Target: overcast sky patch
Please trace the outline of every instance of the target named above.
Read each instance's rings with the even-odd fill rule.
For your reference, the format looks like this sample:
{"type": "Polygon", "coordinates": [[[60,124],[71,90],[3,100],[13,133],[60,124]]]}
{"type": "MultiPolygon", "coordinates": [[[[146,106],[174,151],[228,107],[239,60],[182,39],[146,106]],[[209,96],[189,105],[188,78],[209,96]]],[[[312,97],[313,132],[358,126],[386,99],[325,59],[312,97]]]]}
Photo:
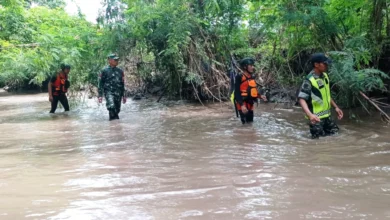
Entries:
{"type": "Polygon", "coordinates": [[[71,15],[77,15],[78,11],[77,6],[79,6],[81,10],[81,12],[85,15],[87,20],[91,22],[96,23],[96,19],[98,16],[99,9],[101,8],[102,4],[101,5],[101,0],[66,0],[67,5],[65,8],[66,12],[71,15]]]}

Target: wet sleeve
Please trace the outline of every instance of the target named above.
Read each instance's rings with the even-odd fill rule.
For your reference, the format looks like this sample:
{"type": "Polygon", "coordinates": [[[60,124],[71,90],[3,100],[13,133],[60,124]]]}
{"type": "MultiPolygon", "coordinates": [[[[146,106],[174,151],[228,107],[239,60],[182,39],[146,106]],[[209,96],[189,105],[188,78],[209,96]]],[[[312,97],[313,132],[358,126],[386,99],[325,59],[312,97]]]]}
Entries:
{"type": "Polygon", "coordinates": [[[242,98],[240,89],[241,83],[241,76],[239,73],[235,78],[235,83],[234,87],[235,85],[234,93],[235,93],[234,95],[235,99],[239,105],[243,105],[243,98],[242,98]]]}
{"type": "Polygon", "coordinates": [[[123,70],[121,70],[122,78],[120,87],[121,89],[121,97],[125,96],[124,95],[125,87],[125,76],[123,70]]]}
{"type": "Polygon", "coordinates": [[[105,80],[105,72],[104,70],[99,74],[98,85],[98,93],[99,95],[97,96],[102,97],[103,95],[103,91],[105,80]]]}
{"type": "Polygon", "coordinates": [[[70,81],[67,79],[66,78],[65,84],[65,88],[68,89],[70,88],[70,81]]]}
{"type": "Polygon", "coordinates": [[[310,81],[306,80],[304,80],[299,91],[298,95],[298,99],[303,99],[307,101],[310,99],[311,93],[311,85],[310,81]]]}

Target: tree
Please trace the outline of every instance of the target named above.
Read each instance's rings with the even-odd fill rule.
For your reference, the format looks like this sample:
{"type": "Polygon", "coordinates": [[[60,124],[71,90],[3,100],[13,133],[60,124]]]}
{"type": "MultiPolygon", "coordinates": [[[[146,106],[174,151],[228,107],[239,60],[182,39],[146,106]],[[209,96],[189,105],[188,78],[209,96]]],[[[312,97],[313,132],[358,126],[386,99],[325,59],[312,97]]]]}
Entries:
{"type": "MultiPolygon", "coordinates": [[[[336,83],[348,89],[339,89],[339,97],[347,97],[352,101],[358,90],[368,91],[377,90],[384,90],[383,80],[386,76],[369,68],[378,66],[379,57],[385,52],[390,33],[389,3],[384,0],[369,1],[365,0],[261,0],[103,0],[104,8],[101,12],[96,26],[85,21],[83,17],[70,17],[63,11],[64,2],[60,0],[51,1],[45,0],[2,0],[0,10],[0,43],[2,52],[0,56],[0,66],[7,71],[0,72],[0,84],[18,84],[32,83],[39,84],[63,61],[73,63],[81,73],[79,83],[96,83],[96,73],[102,64],[101,60],[109,53],[117,51],[124,60],[132,59],[137,62],[134,77],[140,82],[159,84],[173,97],[220,100],[226,98],[229,90],[229,79],[225,74],[230,66],[230,61],[232,54],[238,59],[249,56],[255,57],[258,62],[257,66],[265,85],[271,83],[295,86],[310,69],[308,62],[309,55],[314,52],[328,52],[337,58],[338,63],[331,71],[341,79],[345,73],[353,73],[344,77],[353,79],[354,75],[361,76],[353,89],[347,82],[341,80],[336,83]],[[25,7],[33,2],[44,7],[25,7]],[[366,82],[368,86],[362,86],[366,82]]],[[[353,105],[346,101],[346,105],[353,105]]]]}
{"type": "Polygon", "coordinates": [[[6,30],[0,33],[0,43],[2,51],[0,55],[0,85],[7,85],[15,88],[31,84],[39,85],[59,69],[59,65],[64,62],[72,65],[72,71],[79,73],[70,75],[74,81],[74,86],[79,86],[84,83],[96,81],[96,75],[97,69],[101,67],[98,47],[98,36],[97,29],[83,18],[69,16],[61,9],[50,9],[46,7],[23,8],[15,6],[0,9],[0,26],[6,30]]]}

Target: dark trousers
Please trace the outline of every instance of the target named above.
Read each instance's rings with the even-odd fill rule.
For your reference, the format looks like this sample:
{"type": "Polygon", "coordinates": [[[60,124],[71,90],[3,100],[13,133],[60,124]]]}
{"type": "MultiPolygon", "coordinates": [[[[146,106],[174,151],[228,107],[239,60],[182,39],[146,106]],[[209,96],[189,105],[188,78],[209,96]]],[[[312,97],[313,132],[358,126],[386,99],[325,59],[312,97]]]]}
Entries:
{"type": "Polygon", "coordinates": [[[315,124],[311,124],[310,122],[310,132],[312,136],[312,138],[317,138],[321,136],[324,136],[336,134],[339,130],[339,128],[335,122],[329,117],[320,120],[322,121],[315,124]]]}
{"type": "Polygon", "coordinates": [[[58,105],[58,102],[60,102],[62,106],[63,106],[65,111],[69,111],[69,107],[68,100],[65,94],[62,94],[58,95],[53,95],[53,101],[51,103],[51,108],[50,113],[55,113],[56,110],[58,105]]]}
{"type": "Polygon", "coordinates": [[[109,112],[109,120],[112,120],[119,119],[119,114],[121,107],[121,99],[122,97],[118,95],[110,93],[106,93],[105,95],[106,101],[106,105],[107,109],[109,112]]]}
{"type": "Polygon", "coordinates": [[[243,124],[253,122],[254,117],[254,113],[253,110],[249,110],[248,108],[248,112],[245,114],[240,110],[239,112],[241,120],[243,124]]]}
{"type": "Polygon", "coordinates": [[[248,123],[249,123],[253,122],[254,116],[254,102],[252,101],[244,101],[243,105],[244,104],[248,110],[249,111],[245,114],[242,112],[241,107],[237,102],[236,105],[238,111],[240,115],[240,118],[243,124],[248,123]]]}
{"type": "Polygon", "coordinates": [[[108,111],[111,111],[117,114],[120,112],[121,106],[121,99],[122,97],[120,96],[108,93],[105,95],[106,101],[106,106],[108,111]]]}

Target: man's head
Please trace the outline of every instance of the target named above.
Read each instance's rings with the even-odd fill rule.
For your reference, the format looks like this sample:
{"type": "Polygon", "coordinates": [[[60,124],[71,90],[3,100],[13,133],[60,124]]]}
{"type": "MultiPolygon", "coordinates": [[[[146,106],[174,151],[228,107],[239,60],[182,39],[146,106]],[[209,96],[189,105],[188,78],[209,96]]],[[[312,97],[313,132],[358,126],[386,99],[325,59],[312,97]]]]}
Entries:
{"type": "Polygon", "coordinates": [[[254,59],[250,58],[245,58],[240,61],[240,66],[243,71],[246,71],[251,74],[254,72],[254,66],[255,62],[254,59]]]}
{"type": "Polygon", "coordinates": [[[119,56],[118,58],[117,54],[110,54],[109,56],[108,54],[108,59],[109,65],[115,67],[117,66],[119,61],[119,56]]]}
{"type": "Polygon", "coordinates": [[[328,65],[332,63],[332,60],[325,56],[325,54],[321,53],[316,53],[312,55],[310,60],[313,66],[313,68],[316,72],[321,73],[326,72],[328,68],[328,65]]]}
{"type": "Polygon", "coordinates": [[[61,71],[66,74],[69,74],[71,67],[70,65],[66,64],[61,64],[60,68],[61,66],[61,71]]]}

